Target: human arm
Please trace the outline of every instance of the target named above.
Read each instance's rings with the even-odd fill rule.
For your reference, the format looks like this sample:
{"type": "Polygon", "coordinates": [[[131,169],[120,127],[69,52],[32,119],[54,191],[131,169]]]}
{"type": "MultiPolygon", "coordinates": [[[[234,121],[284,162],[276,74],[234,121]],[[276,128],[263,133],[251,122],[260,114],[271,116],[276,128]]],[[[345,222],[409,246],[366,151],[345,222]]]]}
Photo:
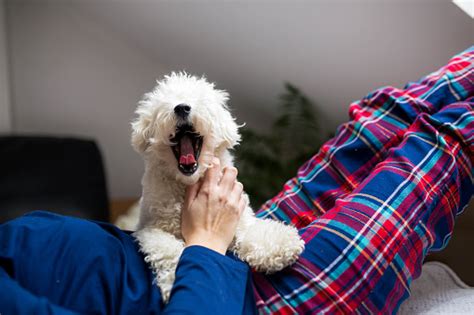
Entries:
{"type": "Polygon", "coordinates": [[[253,292],[247,292],[252,289],[249,285],[250,277],[250,271],[248,265],[231,256],[225,256],[210,249],[199,245],[194,245],[185,248],[181,257],[177,268],[175,281],[169,302],[164,309],[164,314],[243,314],[243,310],[248,301],[250,296],[252,307],[254,310],[253,292]]]}
{"type": "Polygon", "coordinates": [[[28,314],[47,315],[67,315],[80,314],[55,304],[45,297],[37,296],[20,286],[20,284],[9,276],[7,272],[0,266],[0,291],[2,292],[0,295],[0,314],[28,314]]]}
{"type": "Polygon", "coordinates": [[[186,245],[177,267],[175,281],[169,302],[165,309],[165,314],[240,314],[249,312],[249,304],[255,309],[253,298],[252,288],[249,284],[250,271],[248,265],[231,256],[224,255],[234,236],[236,227],[241,213],[245,207],[245,202],[242,198],[242,185],[236,181],[237,170],[233,168],[224,168],[222,176],[219,161],[214,159],[213,167],[207,172],[203,182],[192,186],[187,191],[185,205],[182,218],[182,232],[186,245]]]}
{"type": "Polygon", "coordinates": [[[236,180],[237,174],[237,169],[233,167],[224,168],[221,177],[220,175],[221,171],[219,159],[215,158],[212,166],[207,172],[203,181],[189,187],[186,192],[185,205],[182,214],[182,235],[187,246],[199,245],[213,250],[224,255],[234,237],[237,225],[240,217],[246,205],[246,201],[242,194],[243,190],[243,185],[236,180]]]}

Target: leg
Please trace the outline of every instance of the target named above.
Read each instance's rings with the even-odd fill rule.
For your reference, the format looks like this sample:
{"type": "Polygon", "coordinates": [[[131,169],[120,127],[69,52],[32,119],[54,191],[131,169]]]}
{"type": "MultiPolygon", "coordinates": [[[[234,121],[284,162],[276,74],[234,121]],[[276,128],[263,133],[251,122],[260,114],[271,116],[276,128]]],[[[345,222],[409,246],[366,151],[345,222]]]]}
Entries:
{"type": "Polygon", "coordinates": [[[299,260],[292,266],[273,276],[264,276],[255,272],[254,279],[257,304],[261,312],[285,313],[380,313],[395,312],[409,293],[408,287],[412,279],[418,277],[424,257],[430,250],[444,248],[452,232],[455,216],[467,205],[473,193],[474,125],[474,97],[465,102],[449,105],[434,115],[421,114],[405,134],[400,145],[389,152],[387,158],[370,171],[370,175],[358,185],[352,192],[337,200],[332,209],[299,231],[306,243],[306,249],[299,260]]]}
{"type": "Polygon", "coordinates": [[[418,82],[408,84],[404,90],[388,87],[383,88],[371,93],[362,100],[351,104],[349,112],[351,121],[343,125],[338,129],[336,137],[324,144],[319,152],[300,168],[297,176],[286,183],[282,191],[262,207],[257,216],[263,218],[270,218],[294,224],[298,228],[305,227],[319,216],[334,207],[336,200],[343,197],[355,189],[367,176],[376,165],[386,157],[390,148],[398,145],[407,129],[413,122],[417,116],[423,113],[433,114],[447,104],[466,99],[474,95],[474,46],[451,59],[447,65],[418,82]]]}

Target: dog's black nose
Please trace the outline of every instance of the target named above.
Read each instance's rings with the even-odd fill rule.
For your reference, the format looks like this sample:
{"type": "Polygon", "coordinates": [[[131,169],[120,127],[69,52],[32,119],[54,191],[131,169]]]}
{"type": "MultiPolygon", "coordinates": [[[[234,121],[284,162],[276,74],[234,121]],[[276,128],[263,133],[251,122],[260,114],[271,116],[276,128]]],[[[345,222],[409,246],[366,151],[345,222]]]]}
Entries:
{"type": "Polygon", "coordinates": [[[180,104],[176,106],[175,106],[174,110],[175,114],[181,118],[186,119],[189,114],[191,110],[191,108],[189,105],[185,104],[180,104]]]}

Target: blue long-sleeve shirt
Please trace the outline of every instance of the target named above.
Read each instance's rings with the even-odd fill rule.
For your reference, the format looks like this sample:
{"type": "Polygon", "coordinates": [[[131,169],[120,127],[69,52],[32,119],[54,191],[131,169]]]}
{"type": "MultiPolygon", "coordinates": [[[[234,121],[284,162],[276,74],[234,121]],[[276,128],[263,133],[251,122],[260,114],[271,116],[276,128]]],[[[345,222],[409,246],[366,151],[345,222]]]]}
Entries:
{"type": "Polygon", "coordinates": [[[138,249],[138,245],[130,235],[107,223],[94,222],[62,216],[46,212],[35,212],[0,226],[0,314],[157,314],[256,314],[253,290],[248,266],[231,255],[225,256],[201,246],[192,246],[185,249],[180,259],[176,272],[176,279],[168,305],[163,305],[160,291],[154,282],[155,276],[148,267],[138,249]]]}

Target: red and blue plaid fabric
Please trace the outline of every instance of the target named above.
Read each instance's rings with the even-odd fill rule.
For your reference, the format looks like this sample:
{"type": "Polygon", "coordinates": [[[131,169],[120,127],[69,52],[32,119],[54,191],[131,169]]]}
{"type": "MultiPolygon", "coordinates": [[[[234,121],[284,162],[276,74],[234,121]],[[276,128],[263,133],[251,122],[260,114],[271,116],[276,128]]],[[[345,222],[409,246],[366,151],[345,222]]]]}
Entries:
{"type": "Polygon", "coordinates": [[[296,225],[307,245],[304,253],[294,265],[274,275],[253,274],[256,300],[259,312],[263,314],[312,314],[395,313],[401,304],[409,295],[410,282],[419,276],[423,259],[429,252],[443,249],[451,237],[455,216],[461,213],[473,195],[474,107],[474,46],[450,60],[446,66],[417,82],[410,83],[403,89],[385,87],[371,93],[361,100],[350,105],[349,112],[351,121],[339,127],[335,137],[323,145],[319,152],[300,168],[296,177],[287,182],[281,192],[262,207],[258,213],[259,218],[271,218],[296,225]]]}

